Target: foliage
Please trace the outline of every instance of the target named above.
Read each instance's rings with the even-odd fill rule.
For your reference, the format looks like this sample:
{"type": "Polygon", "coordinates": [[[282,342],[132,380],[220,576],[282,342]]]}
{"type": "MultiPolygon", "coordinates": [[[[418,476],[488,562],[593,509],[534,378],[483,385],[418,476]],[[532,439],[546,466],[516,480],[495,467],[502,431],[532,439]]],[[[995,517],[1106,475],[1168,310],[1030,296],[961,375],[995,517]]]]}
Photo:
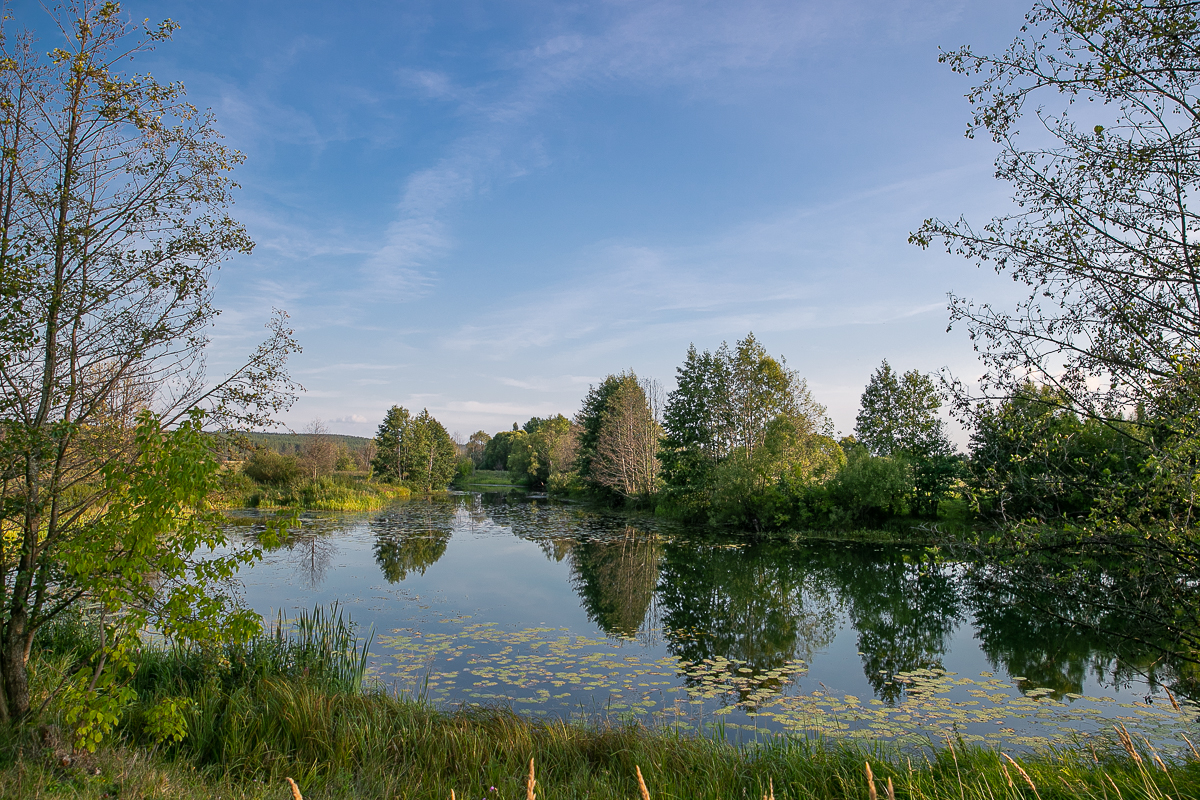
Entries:
{"type": "Polygon", "coordinates": [[[467,445],[467,454],[471,459],[476,468],[482,468],[485,462],[484,457],[488,443],[490,442],[492,437],[481,429],[472,434],[469,439],[467,445]]]}
{"type": "Polygon", "coordinates": [[[1084,524],[1110,497],[1114,488],[1130,488],[1143,483],[1141,497],[1125,496],[1130,503],[1146,504],[1149,492],[1147,481],[1149,449],[1140,444],[1135,423],[1116,424],[1084,418],[1064,407],[1062,396],[1052,388],[1026,385],[1011,400],[977,407],[975,428],[972,432],[968,482],[976,505],[989,518],[1004,524],[1026,521],[1084,524]]]}
{"type": "Polygon", "coordinates": [[[243,472],[253,480],[260,483],[279,486],[285,486],[296,480],[301,474],[300,462],[294,457],[282,455],[273,450],[255,449],[242,467],[243,472]]]}
{"type": "Polygon", "coordinates": [[[312,478],[330,474],[337,468],[339,457],[338,443],[333,439],[326,424],[321,419],[314,419],[305,429],[306,436],[300,461],[305,471],[309,473],[312,478]]]}
{"type": "MultiPolygon", "coordinates": [[[[515,431],[505,439],[509,450],[506,462],[508,471],[514,478],[525,482],[533,488],[545,488],[553,477],[566,470],[575,462],[578,431],[575,425],[562,414],[547,419],[531,418],[521,431],[515,431]]],[[[502,433],[495,436],[493,442],[506,435],[502,433]]]]}
{"type": "Polygon", "coordinates": [[[935,517],[940,501],[946,497],[959,473],[959,460],[951,456],[954,450],[945,433],[945,422],[939,415],[941,399],[932,379],[916,370],[910,370],[899,376],[885,359],[872,375],[862,395],[856,421],[855,438],[875,456],[898,457],[906,461],[912,473],[912,496],[909,504],[914,514],[935,517]]]}
{"type": "Polygon", "coordinates": [[[454,477],[457,467],[457,450],[445,428],[425,410],[413,418],[408,410],[394,405],[387,413],[376,434],[377,453],[372,463],[374,473],[382,478],[405,482],[416,491],[426,493],[445,488],[454,477]]]}
{"type": "Polygon", "coordinates": [[[111,716],[100,699],[119,691],[105,666],[120,666],[131,625],[154,616],[173,634],[218,636],[240,632],[248,621],[238,613],[227,617],[229,628],[217,623],[226,600],[204,592],[223,570],[221,559],[202,569],[189,561],[192,551],[219,539],[199,512],[215,471],[193,411],[204,407],[213,426],[262,425],[291,401],[292,385],[283,367],[295,344],[281,311],[270,324],[271,336],[242,366],[223,378],[206,375],[203,353],[213,318],[211,274],[223,260],[253,247],[242,226],[227,214],[234,186],[229,174],[242,156],[222,145],[211,116],[186,103],[182,85],[126,72],[130,60],[171,37],[173,22],[139,29],[127,24],[117,3],[86,3],[52,9],[50,25],[61,31],[60,45],[47,53],[6,16],[0,71],[0,364],[4,392],[0,399],[0,528],[0,719],[26,716],[30,709],[26,667],[30,642],[40,627],[79,601],[99,602],[111,611],[111,634],[94,669],[69,691],[96,705],[79,717],[84,737],[104,728],[111,716]],[[157,595],[149,591],[152,574],[165,582],[157,595]]]}
{"type": "Polygon", "coordinates": [[[836,524],[847,524],[859,526],[871,526],[879,524],[889,517],[903,515],[908,511],[907,504],[913,493],[912,473],[906,461],[901,457],[873,456],[862,446],[851,449],[845,465],[829,485],[829,494],[836,506],[832,521],[836,524]]]}
{"type": "MultiPolygon", "coordinates": [[[[234,548],[228,555],[193,558],[194,552],[230,545],[215,516],[204,510],[217,470],[200,429],[202,416],[198,411],[174,430],[164,430],[158,419],[144,411],[135,433],[139,456],[134,463],[109,463],[104,470],[107,505],[85,526],[86,538],[60,540],[51,546],[60,571],[52,588],[64,611],[82,597],[99,606],[98,642],[86,665],[66,682],[61,702],[80,746],[93,750],[116,722],[121,706],[131,698],[126,684],[142,629],[151,623],[162,635],[180,642],[241,640],[258,630],[258,615],[244,609],[224,589],[224,582],[243,564],[258,558],[260,550],[234,548]]],[[[44,615],[39,628],[55,617],[44,615]]]]}
{"type": "MultiPolygon", "coordinates": [[[[990,510],[1007,524],[1004,537],[1012,548],[1036,561],[1046,548],[1084,550],[1093,557],[1145,565],[1141,589],[1093,598],[1109,607],[1128,602],[1128,615],[1143,618],[1157,597],[1166,608],[1200,563],[1200,542],[1195,535],[1196,457],[1200,448],[1200,382],[1196,354],[1200,348],[1200,261],[1193,235],[1200,221],[1191,207],[1200,185],[1200,6],[1192,2],[1037,2],[1013,45],[998,55],[979,54],[966,47],[941,56],[958,73],[981,77],[968,96],[974,106],[969,135],[985,131],[1000,147],[995,176],[1012,185],[1015,210],[978,228],[966,221],[927,220],[909,239],[924,248],[939,240],[949,251],[990,266],[1022,285],[1025,296],[1011,312],[952,296],[951,321],[965,323],[987,368],[980,382],[982,399],[958,386],[958,409],[978,428],[976,481],[990,488],[990,510]],[[1035,109],[1036,146],[1023,146],[1018,134],[1027,109],[1035,109]],[[1053,525],[1014,526],[1024,513],[1053,525]],[[1031,393],[1028,382],[1048,388],[1031,393]]],[[[1178,627],[1178,652],[1200,662],[1200,648],[1165,611],[1159,621],[1178,627]]]]}
{"type": "Polygon", "coordinates": [[[378,429],[374,440],[377,446],[376,454],[372,462],[373,475],[384,479],[403,480],[405,476],[405,465],[407,461],[407,434],[411,418],[407,409],[399,406],[392,406],[387,412],[378,429]]]}
{"type": "Polygon", "coordinates": [[[822,453],[834,457],[825,442],[832,430],[824,408],[813,399],[804,380],[780,359],[772,358],[751,334],[731,348],[725,344],[714,353],[689,348],[684,364],[677,369],[677,388],[667,396],[660,453],[664,485],[660,508],[678,516],[748,521],[756,527],[765,524],[764,517],[777,517],[776,513],[748,513],[747,508],[771,485],[787,476],[826,477],[825,455],[808,464],[811,454],[822,453]]]}
{"type": "Polygon", "coordinates": [[[408,430],[405,449],[409,462],[404,471],[408,481],[414,489],[425,493],[444,489],[454,477],[457,461],[457,449],[443,426],[429,414],[428,409],[423,409],[422,413],[413,419],[408,430]]]}
{"type": "Polygon", "coordinates": [[[407,487],[377,482],[367,482],[355,477],[342,475],[305,479],[282,486],[257,486],[225,504],[225,508],[296,509],[343,511],[347,512],[379,510],[396,501],[408,499],[413,492],[407,487]]]}
{"type": "Polygon", "coordinates": [[[856,440],[877,456],[889,456],[904,453],[919,457],[949,454],[953,449],[945,434],[945,422],[938,416],[941,400],[932,379],[916,370],[911,370],[899,376],[885,359],[871,376],[861,398],[855,431],[856,440]]]}
{"type": "Polygon", "coordinates": [[[579,427],[577,451],[575,468],[582,480],[588,480],[591,473],[591,461],[596,455],[604,414],[611,396],[618,388],[621,376],[609,375],[597,386],[589,386],[589,391],[581,403],[581,407],[574,420],[579,427]]]}
{"type": "Polygon", "coordinates": [[[512,431],[503,431],[490,438],[485,444],[479,467],[486,470],[508,470],[508,460],[514,440],[519,436],[524,435],[524,431],[519,431],[515,422],[512,431]]]}
{"type": "MultiPolygon", "coordinates": [[[[578,418],[582,430],[595,429],[594,445],[587,458],[579,458],[581,480],[590,487],[610,492],[627,501],[652,497],[659,488],[658,446],[661,433],[661,427],[652,408],[647,388],[631,371],[608,377],[602,385],[604,391],[596,394],[606,396],[603,407],[598,409],[599,420],[586,417],[582,410],[578,418]]],[[[596,413],[597,400],[589,404],[584,402],[590,413],[596,413]]]]}

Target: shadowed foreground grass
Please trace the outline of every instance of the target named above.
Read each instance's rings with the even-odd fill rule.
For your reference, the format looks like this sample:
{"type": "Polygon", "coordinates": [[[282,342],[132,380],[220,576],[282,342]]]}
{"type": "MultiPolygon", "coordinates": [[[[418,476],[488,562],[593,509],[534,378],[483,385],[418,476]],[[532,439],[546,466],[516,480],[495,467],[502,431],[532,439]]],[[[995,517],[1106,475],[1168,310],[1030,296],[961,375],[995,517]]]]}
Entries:
{"type": "MultiPolygon", "coordinates": [[[[645,798],[637,779],[640,768],[649,798],[860,798],[864,800],[937,800],[1089,798],[1100,800],[1159,800],[1200,797],[1200,761],[1166,764],[1143,742],[1114,740],[1109,751],[1059,751],[1011,761],[999,752],[942,743],[917,752],[779,737],[749,746],[632,725],[584,725],[528,719],[499,708],[438,709],[377,690],[361,690],[361,646],[356,652],[351,628],[335,610],[304,617],[284,632],[284,625],[248,644],[207,651],[146,648],[134,685],[139,699],[125,710],[114,744],[94,755],[73,753],[54,728],[5,733],[0,745],[0,797],[147,798],[292,798],[285,777],[293,777],[306,798],[423,798],[482,800],[527,798],[529,760],[536,762],[536,798],[645,798]],[[146,709],[165,696],[192,702],[184,741],[168,746],[153,745],[145,725],[146,709]]],[[[37,675],[42,686],[70,667],[79,629],[44,638],[37,675]]]]}
{"type": "Polygon", "coordinates": [[[1011,762],[998,753],[945,747],[908,757],[851,746],[780,739],[741,749],[716,741],[628,727],[593,728],[525,720],[505,711],[479,709],[445,714],[412,703],[376,695],[356,697],[329,693],[289,681],[268,681],[250,698],[242,695],[205,734],[167,752],[120,744],[61,768],[56,757],[25,738],[22,756],[17,738],[8,743],[0,781],[0,797],[62,797],[291,798],[284,776],[294,777],[305,798],[450,798],[470,800],[525,797],[529,758],[536,760],[538,798],[638,798],[637,770],[641,770],[651,798],[904,798],[936,800],[1090,798],[1121,800],[1198,797],[1200,770],[1195,762],[1159,768],[1147,752],[1139,764],[1127,756],[1057,753],[1011,762]],[[867,777],[867,761],[873,774],[874,795],[867,777]]]}

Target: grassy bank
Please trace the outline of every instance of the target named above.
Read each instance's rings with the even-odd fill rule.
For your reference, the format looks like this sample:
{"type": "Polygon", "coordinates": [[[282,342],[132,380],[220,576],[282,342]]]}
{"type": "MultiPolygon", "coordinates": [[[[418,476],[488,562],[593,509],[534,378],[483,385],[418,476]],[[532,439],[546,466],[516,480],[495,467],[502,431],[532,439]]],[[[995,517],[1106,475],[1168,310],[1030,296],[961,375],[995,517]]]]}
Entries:
{"type": "MultiPolygon", "coordinates": [[[[361,645],[336,615],[223,650],[146,649],[133,685],[138,699],[124,710],[114,744],[94,755],[74,755],[55,728],[8,735],[0,748],[0,797],[62,797],[289,798],[283,778],[294,777],[306,798],[450,798],[524,798],[530,758],[535,761],[537,798],[634,798],[642,796],[637,777],[639,768],[651,798],[838,798],[935,800],[1089,798],[1117,800],[1200,797],[1200,762],[1162,763],[1145,744],[1130,742],[1128,751],[1116,741],[1108,750],[1048,753],[1011,762],[997,752],[940,742],[914,754],[844,743],[777,738],[739,748],[717,740],[620,724],[585,725],[527,719],[502,708],[439,709],[376,689],[361,690],[361,645]],[[146,727],[147,709],[166,696],[190,703],[186,738],[178,744],[154,745],[146,727]]],[[[44,692],[86,647],[86,629],[42,637],[35,655],[37,687],[44,692]]]]}
{"type": "Polygon", "coordinates": [[[489,487],[505,488],[520,487],[525,486],[512,478],[512,474],[504,470],[475,470],[471,475],[456,477],[454,484],[456,488],[465,489],[485,489],[489,487]]]}
{"type": "Polygon", "coordinates": [[[413,492],[406,487],[375,481],[368,481],[365,474],[342,473],[314,478],[305,478],[279,485],[261,484],[241,472],[231,471],[222,475],[220,489],[212,499],[216,508],[252,508],[345,511],[349,512],[378,510],[395,501],[409,498],[413,492]]]}

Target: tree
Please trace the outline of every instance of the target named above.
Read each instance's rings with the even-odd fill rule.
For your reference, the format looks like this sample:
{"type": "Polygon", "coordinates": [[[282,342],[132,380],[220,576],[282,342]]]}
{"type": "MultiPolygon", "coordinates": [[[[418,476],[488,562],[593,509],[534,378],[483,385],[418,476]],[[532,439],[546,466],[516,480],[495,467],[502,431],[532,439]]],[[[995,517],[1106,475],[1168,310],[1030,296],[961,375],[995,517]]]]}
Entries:
{"type": "MultiPolygon", "coordinates": [[[[514,431],[508,438],[509,454],[507,458],[507,468],[511,473],[524,479],[532,486],[538,488],[547,487],[551,478],[570,469],[576,460],[578,429],[564,416],[560,414],[546,419],[535,417],[528,421],[521,431],[514,431]]],[[[497,439],[506,434],[497,434],[497,439]]]]}
{"type": "Polygon", "coordinates": [[[301,461],[306,471],[310,473],[313,478],[323,475],[331,474],[337,464],[339,454],[337,444],[330,434],[328,427],[323,421],[318,418],[311,421],[305,429],[306,438],[303,445],[301,461]]]}
{"type": "Polygon", "coordinates": [[[610,393],[601,418],[595,452],[590,461],[588,481],[607,488],[625,499],[650,497],[657,492],[659,465],[657,453],[662,429],[651,408],[646,391],[632,371],[618,376],[615,390],[610,393]]]}
{"type": "Polygon", "coordinates": [[[21,718],[31,710],[26,663],[35,632],[82,601],[98,603],[105,634],[92,672],[82,671],[67,692],[95,712],[80,718],[80,735],[92,736],[112,721],[102,704],[119,699],[119,689],[106,676],[128,658],[142,622],[178,638],[214,640],[248,631],[249,620],[204,577],[220,575],[221,566],[192,570],[191,553],[225,541],[201,511],[215,461],[206,457],[199,427],[263,425],[292,398],[284,361],[295,346],[281,311],[270,324],[271,336],[242,367],[223,378],[207,377],[204,366],[207,331],[215,316],[210,276],[223,260],[253,247],[243,227],[228,215],[233,185],[229,173],[243,157],[222,145],[211,116],[186,103],[182,86],[127,73],[128,61],[170,37],[173,22],[135,32],[115,4],[85,2],[52,12],[62,40],[47,54],[27,32],[4,30],[0,68],[0,441],[0,719],[21,718]],[[164,583],[151,591],[149,575],[164,583]]]}
{"type": "Polygon", "coordinates": [[[609,375],[598,386],[590,387],[575,418],[575,423],[579,426],[578,445],[575,468],[579,474],[585,481],[589,480],[591,473],[591,463],[596,454],[604,413],[607,408],[609,399],[619,386],[621,376],[609,375]]]}
{"type": "MultiPolygon", "coordinates": [[[[1134,473],[1114,481],[1083,523],[1064,528],[1095,556],[1138,567],[1138,585],[1125,595],[1103,586],[1102,601],[1110,611],[1165,626],[1185,657],[1200,663],[1194,630],[1195,615],[1166,609],[1194,607],[1194,577],[1200,568],[1200,547],[1193,528],[1200,438],[1200,252],[1193,238],[1200,222],[1191,206],[1200,184],[1200,5],[1189,1],[1061,0],[1036,3],[1016,41],[1001,55],[980,55],[965,47],[941,56],[956,72],[984,77],[968,96],[975,108],[968,135],[986,131],[1000,147],[995,174],[1012,185],[1016,210],[978,228],[965,221],[927,220],[909,240],[924,248],[939,240],[948,249],[1013,278],[1028,294],[1011,312],[951,296],[951,323],[964,321],[986,366],[978,399],[960,387],[957,404],[970,417],[989,417],[1000,403],[1019,396],[1027,381],[1049,388],[1044,396],[1030,398],[1103,425],[1147,448],[1149,481],[1134,473]],[[1033,126],[1044,146],[1023,147],[1016,134],[1027,108],[1036,108],[1033,126]],[[1126,425],[1132,415],[1142,424],[1126,425]]],[[[1010,537],[1023,541],[1023,528],[1009,526],[1010,537]]]]}
{"type": "MultiPolygon", "coordinates": [[[[1136,439],[1121,432],[1136,423],[1114,424],[1083,418],[1065,406],[1062,398],[1055,397],[1053,388],[1028,385],[1009,401],[979,407],[971,437],[971,455],[967,481],[976,505],[986,518],[1006,525],[1035,519],[1044,523],[1067,522],[1086,525],[1089,517],[1118,484],[1129,486],[1144,480],[1149,452],[1136,439]]],[[[1149,491],[1138,493],[1145,499],[1149,491]]]]}
{"type": "Polygon", "coordinates": [[[286,485],[291,483],[301,475],[301,466],[295,457],[283,455],[273,450],[263,447],[253,451],[242,469],[247,476],[260,483],[279,485],[286,485]]]}
{"type": "Polygon", "coordinates": [[[925,457],[950,453],[954,449],[945,435],[945,422],[940,417],[941,399],[931,378],[914,369],[898,376],[885,359],[872,375],[861,397],[860,410],[856,419],[855,438],[875,456],[888,456],[903,453],[925,457]]]}
{"type": "Polygon", "coordinates": [[[441,423],[431,416],[426,408],[422,413],[413,419],[408,427],[405,451],[409,462],[403,467],[409,483],[416,489],[427,493],[445,488],[455,476],[457,458],[457,448],[441,423]]]}
{"type": "Polygon", "coordinates": [[[476,468],[481,468],[484,462],[484,455],[486,448],[492,437],[481,429],[472,434],[469,439],[467,445],[467,454],[471,459],[476,468]]]}
{"type": "Polygon", "coordinates": [[[453,478],[457,460],[457,450],[445,428],[425,410],[413,418],[409,411],[399,406],[393,406],[387,413],[377,432],[375,439],[377,450],[372,466],[375,473],[387,479],[409,483],[416,490],[426,492],[444,488],[453,478]]]}
{"type": "Polygon", "coordinates": [[[953,295],[951,299],[952,322],[964,321],[988,369],[981,382],[985,397],[1015,397],[1026,380],[1053,388],[1053,396],[1082,416],[1106,421],[1139,407],[1175,418],[1169,426],[1191,438],[1200,384],[1196,354],[1200,347],[1200,255],[1191,237],[1200,221],[1189,205],[1200,184],[1200,6],[1192,2],[1060,1],[1036,3],[1020,36],[1003,55],[980,55],[965,47],[941,56],[957,72],[985,77],[968,95],[975,108],[968,135],[986,131],[1001,148],[995,175],[1012,184],[1017,210],[977,228],[966,221],[927,220],[909,239],[923,248],[940,239],[949,251],[990,266],[1027,287],[1028,295],[1010,312],[953,295]],[[1024,111],[1036,101],[1036,129],[1051,139],[1044,147],[1022,148],[1017,135],[1024,111]],[[1056,93],[1062,101],[1047,108],[1056,93]]]}
{"type": "Polygon", "coordinates": [[[913,369],[898,376],[885,359],[871,377],[862,395],[855,431],[856,438],[874,456],[894,456],[907,463],[912,472],[912,508],[917,514],[936,515],[940,501],[950,489],[959,472],[959,460],[951,456],[954,449],[945,433],[945,422],[939,415],[941,399],[932,378],[913,369]]]}
{"type": "Polygon", "coordinates": [[[405,469],[408,463],[407,445],[411,416],[408,410],[399,406],[394,406],[389,409],[379,427],[374,440],[376,452],[371,465],[374,474],[386,479],[401,481],[407,477],[405,469]]]}
{"type": "MultiPolygon", "coordinates": [[[[773,430],[792,440],[831,435],[833,426],[799,374],[788,368],[785,360],[772,358],[751,334],[731,348],[725,343],[714,353],[698,353],[692,345],[683,364],[677,371],[677,388],[668,395],[664,412],[664,432],[660,451],[664,484],[663,497],[665,505],[681,515],[695,517],[708,513],[716,467],[732,457],[742,460],[735,476],[727,466],[726,486],[748,486],[779,479],[792,466],[769,455],[755,461],[755,453],[765,445],[773,430]],[[767,478],[760,470],[768,464],[779,470],[767,478]]],[[[801,452],[790,444],[775,452],[801,452]]]]}

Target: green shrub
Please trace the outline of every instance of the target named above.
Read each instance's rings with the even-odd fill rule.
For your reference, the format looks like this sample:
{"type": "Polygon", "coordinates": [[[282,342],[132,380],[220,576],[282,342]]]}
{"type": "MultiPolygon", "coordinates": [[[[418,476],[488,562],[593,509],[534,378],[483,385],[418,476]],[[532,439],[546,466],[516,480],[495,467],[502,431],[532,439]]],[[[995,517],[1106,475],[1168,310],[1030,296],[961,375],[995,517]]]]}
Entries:
{"type": "Polygon", "coordinates": [[[299,462],[295,457],[283,455],[268,449],[260,449],[254,451],[243,467],[243,472],[252,479],[260,483],[277,486],[290,484],[300,476],[301,470],[299,462]]]}
{"type": "Polygon", "coordinates": [[[908,512],[908,501],[914,490],[910,466],[901,458],[873,456],[862,446],[851,449],[846,464],[830,482],[829,497],[832,502],[829,521],[836,527],[846,525],[878,525],[892,515],[902,515],[908,512]]]}

